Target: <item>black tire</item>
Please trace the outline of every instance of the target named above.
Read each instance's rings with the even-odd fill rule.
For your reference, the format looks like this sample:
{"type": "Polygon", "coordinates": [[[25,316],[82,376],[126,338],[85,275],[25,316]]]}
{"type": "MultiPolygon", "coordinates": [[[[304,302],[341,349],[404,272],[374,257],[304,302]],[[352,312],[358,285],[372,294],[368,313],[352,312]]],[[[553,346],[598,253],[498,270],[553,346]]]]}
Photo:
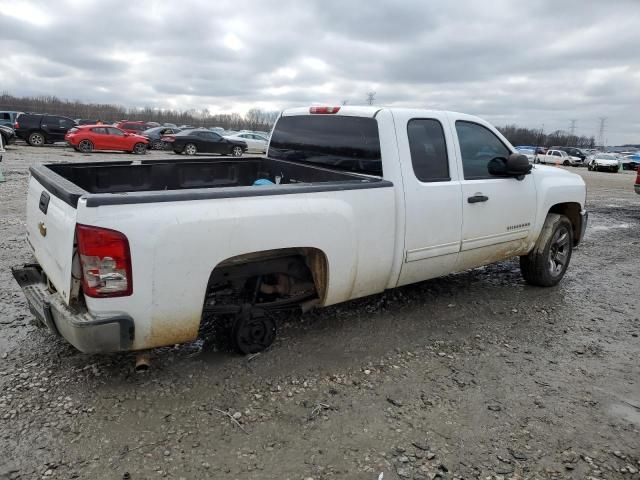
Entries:
{"type": "Polygon", "coordinates": [[[139,155],[143,155],[147,153],[147,145],[144,143],[140,142],[135,144],[132,153],[135,154],[139,155]]]}
{"type": "Polygon", "coordinates": [[[165,142],[164,142],[160,140],[154,140],[151,144],[151,149],[154,150],[164,150],[165,148],[165,142]]]}
{"type": "Polygon", "coordinates": [[[592,171],[593,169],[591,165],[592,164],[589,164],[587,165],[588,171],[592,171]]]}
{"type": "Polygon", "coordinates": [[[183,153],[179,150],[173,149],[175,150],[173,150],[175,154],[179,154],[183,153]]]}
{"type": "Polygon", "coordinates": [[[566,159],[563,163],[563,166],[569,166],[572,164],[567,160],[566,159]]]}
{"type": "Polygon", "coordinates": [[[528,255],[520,257],[520,266],[522,275],[526,282],[532,285],[547,287],[555,286],[563,277],[570,262],[573,246],[573,235],[572,224],[566,216],[552,213],[548,213],[542,230],[534,248],[528,255]]]}
{"type": "Polygon", "coordinates": [[[43,133],[41,132],[32,132],[29,136],[27,142],[32,146],[38,147],[42,146],[46,143],[46,139],[43,133]]]}
{"type": "Polygon", "coordinates": [[[534,157],[534,159],[533,163],[535,164],[539,164],[540,163],[540,159],[539,161],[538,157],[534,157]]]}
{"type": "Polygon", "coordinates": [[[243,151],[242,147],[238,146],[233,146],[230,152],[230,154],[235,157],[240,157],[243,155],[243,151]]]}
{"type": "Polygon", "coordinates": [[[196,145],[192,143],[189,143],[185,145],[184,150],[183,150],[186,155],[196,155],[197,153],[197,149],[196,145]]]}
{"type": "Polygon", "coordinates": [[[94,147],[91,141],[85,139],[85,140],[80,141],[78,145],[78,150],[83,153],[90,153],[93,151],[94,147]]]}

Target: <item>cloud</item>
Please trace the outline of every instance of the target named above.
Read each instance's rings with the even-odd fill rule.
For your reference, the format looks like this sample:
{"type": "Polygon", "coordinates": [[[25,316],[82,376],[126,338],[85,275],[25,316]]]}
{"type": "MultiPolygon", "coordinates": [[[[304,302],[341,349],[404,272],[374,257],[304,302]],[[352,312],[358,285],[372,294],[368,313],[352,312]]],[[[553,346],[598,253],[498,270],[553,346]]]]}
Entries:
{"type": "Polygon", "coordinates": [[[86,0],[70,0],[57,2],[0,0],[0,33],[4,54],[0,78],[1,89],[17,95],[47,94],[65,98],[139,106],[208,109],[215,112],[230,109],[245,110],[254,106],[279,109],[312,103],[363,103],[367,90],[377,91],[377,104],[457,110],[480,115],[497,124],[512,123],[549,130],[567,129],[571,119],[577,119],[577,133],[588,135],[597,134],[598,117],[607,116],[609,143],[640,142],[636,106],[640,104],[640,57],[636,54],[640,39],[640,4],[635,0],[584,3],[578,0],[525,2],[460,0],[455,2],[411,0],[372,3],[366,0],[253,1],[245,0],[187,0],[179,4],[147,0],[102,2],[86,0]]]}

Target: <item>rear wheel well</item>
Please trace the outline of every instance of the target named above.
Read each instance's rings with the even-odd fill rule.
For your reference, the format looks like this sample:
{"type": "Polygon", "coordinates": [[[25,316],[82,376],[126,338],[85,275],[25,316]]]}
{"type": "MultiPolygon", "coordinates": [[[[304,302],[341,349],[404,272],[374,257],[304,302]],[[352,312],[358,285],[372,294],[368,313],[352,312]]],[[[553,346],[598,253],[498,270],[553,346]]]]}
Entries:
{"type": "Polygon", "coordinates": [[[206,290],[204,310],[213,311],[215,306],[226,305],[241,305],[247,303],[260,305],[264,308],[292,307],[313,299],[317,303],[323,301],[326,293],[328,271],[325,253],[317,249],[304,247],[279,249],[249,253],[229,258],[217,265],[211,273],[206,290]]]}
{"type": "Polygon", "coordinates": [[[226,340],[230,339],[235,348],[243,353],[254,353],[268,347],[275,337],[276,325],[274,316],[280,311],[306,310],[322,302],[325,298],[328,273],[326,256],[320,250],[313,248],[286,248],[250,253],[232,257],[218,264],[211,273],[207,284],[201,319],[200,336],[205,339],[210,338],[224,348],[226,340]]]}
{"type": "Polygon", "coordinates": [[[554,213],[566,216],[572,225],[574,245],[577,245],[581,240],[580,236],[581,232],[581,226],[582,218],[580,214],[582,209],[579,203],[572,202],[565,203],[560,203],[552,206],[548,213],[554,213]]]}

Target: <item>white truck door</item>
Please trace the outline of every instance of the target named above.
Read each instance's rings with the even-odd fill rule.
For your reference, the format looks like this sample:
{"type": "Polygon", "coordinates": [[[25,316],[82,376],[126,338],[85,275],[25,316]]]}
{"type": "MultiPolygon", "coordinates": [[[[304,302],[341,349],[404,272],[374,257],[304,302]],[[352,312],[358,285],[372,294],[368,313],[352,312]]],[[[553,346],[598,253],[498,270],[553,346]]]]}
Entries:
{"type": "Polygon", "coordinates": [[[521,181],[515,178],[496,177],[489,174],[488,163],[495,157],[508,157],[512,152],[505,139],[500,137],[488,126],[470,120],[453,118],[453,126],[457,134],[458,154],[461,161],[463,181],[461,180],[463,220],[461,252],[455,269],[460,270],[490,263],[503,259],[526,253],[528,246],[527,238],[535,222],[536,208],[536,191],[533,175],[526,175],[521,181]]]}
{"type": "Polygon", "coordinates": [[[404,257],[398,284],[403,285],[447,274],[454,268],[460,247],[462,214],[461,203],[461,188],[453,142],[446,115],[438,112],[398,111],[394,115],[405,197],[405,212],[406,216],[404,257]]]}

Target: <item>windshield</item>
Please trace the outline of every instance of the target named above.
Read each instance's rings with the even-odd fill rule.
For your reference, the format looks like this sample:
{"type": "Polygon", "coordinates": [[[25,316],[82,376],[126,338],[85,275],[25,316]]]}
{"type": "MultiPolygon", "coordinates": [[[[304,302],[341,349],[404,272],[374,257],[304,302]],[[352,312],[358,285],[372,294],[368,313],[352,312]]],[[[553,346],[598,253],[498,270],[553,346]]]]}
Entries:
{"type": "Polygon", "coordinates": [[[617,160],[617,158],[615,156],[606,154],[601,154],[596,156],[596,159],[611,160],[617,160]]]}
{"type": "Polygon", "coordinates": [[[327,167],[381,176],[382,168],[380,144],[377,121],[371,118],[331,115],[302,115],[298,116],[284,116],[279,119],[272,134],[268,154],[269,158],[311,163],[327,167]]]}

